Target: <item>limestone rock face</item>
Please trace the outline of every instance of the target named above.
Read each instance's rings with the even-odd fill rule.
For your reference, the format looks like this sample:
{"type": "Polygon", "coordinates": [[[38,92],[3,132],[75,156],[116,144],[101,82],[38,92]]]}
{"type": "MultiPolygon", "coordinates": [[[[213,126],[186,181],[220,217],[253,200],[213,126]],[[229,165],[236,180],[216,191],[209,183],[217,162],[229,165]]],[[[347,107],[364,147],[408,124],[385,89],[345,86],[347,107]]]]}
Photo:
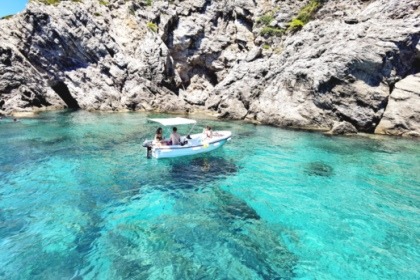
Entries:
{"type": "Polygon", "coordinates": [[[0,91],[1,95],[0,102],[0,107],[7,112],[25,112],[30,111],[34,108],[39,108],[56,105],[59,108],[64,106],[65,104],[59,96],[49,87],[45,87],[44,84],[43,78],[32,64],[28,61],[26,57],[21,54],[20,51],[11,44],[4,42],[0,44],[0,91]]]}
{"type": "Polygon", "coordinates": [[[351,124],[347,122],[343,121],[343,122],[335,122],[331,130],[327,132],[327,134],[336,135],[342,135],[355,134],[357,133],[357,129],[351,124]]]}
{"type": "Polygon", "coordinates": [[[102,5],[97,1],[85,1],[81,3],[62,1],[57,7],[31,2],[23,13],[1,23],[8,32],[0,34],[0,56],[5,58],[0,65],[0,74],[4,82],[1,91],[1,109],[5,114],[20,111],[29,111],[36,107],[48,107],[52,105],[60,107],[80,108],[90,110],[126,110],[151,109],[169,111],[184,111],[188,106],[173,91],[161,86],[165,82],[174,80],[174,75],[169,73],[172,66],[168,48],[157,34],[147,31],[146,26],[141,26],[136,20],[136,16],[129,12],[130,3],[122,4],[117,1],[108,5],[102,5]]]}
{"type": "Polygon", "coordinates": [[[292,31],[288,29],[289,24],[311,1],[277,0],[250,0],[228,1],[221,0],[153,1],[89,0],[79,1],[63,0],[57,5],[47,5],[33,0],[22,13],[0,22],[0,114],[8,114],[58,108],[80,108],[88,110],[153,110],[181,112],[199,110],[216,111],[221,118],[242,119],[262,123],[308,129],[329,129],[338,122],[349,124],[359,131],[392,134],[420,134],[417,101],[419,91],[407,90],[405,84],[413,83],[420,71],[420,2],[415,0],[324,1],[308,23],[303,28],[292,31]]]}
{"type": "Polygon", "coordinates": [[[395,88],[392,93],[383,117],[380,122],[374,133],[383,134],[411,136],[420,136],[420,74],[415,75],[411,75],[395,84],[395,88]]]}
{"type": "MultiPolygon", "coordinates": [[[[343,20],[336,20],[333,24],[318,20],[309,23],[298,33],[285,39],[281,53],[272,55],[269,59],[263,59],[250,62],[245,61],[235,66],[224,80],[215,87],[216,94],[222,98],[235,98],[242,102],[248,110],[247,118],[266,123],[304,128],[321,128],[328,129],[334,121],[348,121],[360,131],[373,132],[383,115],[391,88],[396,81],[415,70],[417,46],[419,41],[419,18],[407,18],[403,20],[384,20],[379,18],[359,23],[348,24],[343,20]],[[391,26],[395,27],[391,33],[391,26]]],[[[320,11],[326,18],[330,17],[329,12],[336,4],[331,1],[320,11]]],[[[228,108],[222,108],[218,110],[223,116],[228,108]]]]}

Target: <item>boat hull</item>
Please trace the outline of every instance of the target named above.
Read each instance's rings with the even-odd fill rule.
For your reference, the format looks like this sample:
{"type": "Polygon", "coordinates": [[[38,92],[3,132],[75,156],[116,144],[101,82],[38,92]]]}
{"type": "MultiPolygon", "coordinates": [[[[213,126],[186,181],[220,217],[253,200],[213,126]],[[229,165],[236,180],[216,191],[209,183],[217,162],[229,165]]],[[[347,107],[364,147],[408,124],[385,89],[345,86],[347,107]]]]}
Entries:
{"type": "Polygon", "coordinates": [[[172,146],[152,147],[151,151],[153,157],[158,159],[163,158],[170,158],[186,156],[194,155],[204,153],[210,152],[218,148],[222,147],[225,143],[231,139],[231,132],[225,134],[222,138],[213,140],[205,141],[200,141],[200,143],[182,146],[172,146]]]}

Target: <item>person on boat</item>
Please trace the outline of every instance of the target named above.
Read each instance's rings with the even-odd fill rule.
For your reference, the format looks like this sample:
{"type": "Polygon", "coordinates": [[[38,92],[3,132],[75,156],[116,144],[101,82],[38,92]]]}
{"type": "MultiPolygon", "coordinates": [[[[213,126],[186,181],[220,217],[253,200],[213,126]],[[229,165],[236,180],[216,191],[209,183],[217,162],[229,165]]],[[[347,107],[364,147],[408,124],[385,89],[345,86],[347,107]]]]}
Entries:
{"type": "Polygon", "coordinates": [[[153,144],[159,145],[166,144],[166,142],[164,140],[162,132],[162,128],[160,127],[159,127],[156,132],[155,137],[153,141],[153,144]]]}
{"type": "Polygon", "coordinates": [[[203,133],[204,133],[204,137],[207,138],[212,138],[213,134],[212,129],[210,126],[206,126],[206,128],[203,133]]]}
{"type": "Polygon", "coordinates": [[[170,137],[171,146],[172,145],[180,145],[181,143],[181,137],[177,132],[177,128],[175,127],[173,127],[173,131],[170,137]]]}

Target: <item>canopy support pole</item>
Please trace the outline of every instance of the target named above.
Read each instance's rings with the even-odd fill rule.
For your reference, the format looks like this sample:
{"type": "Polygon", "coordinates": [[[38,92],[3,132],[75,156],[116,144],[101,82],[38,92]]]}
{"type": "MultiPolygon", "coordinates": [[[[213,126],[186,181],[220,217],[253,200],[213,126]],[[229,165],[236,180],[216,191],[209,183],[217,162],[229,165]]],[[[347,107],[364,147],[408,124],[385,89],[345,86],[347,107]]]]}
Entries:
{"type": "Polygon", "coordinates": [[[187,135],[187,138],[191,133],[194,128],[195,128],[196,124],[197,123],[194,123],[187,135]]]}

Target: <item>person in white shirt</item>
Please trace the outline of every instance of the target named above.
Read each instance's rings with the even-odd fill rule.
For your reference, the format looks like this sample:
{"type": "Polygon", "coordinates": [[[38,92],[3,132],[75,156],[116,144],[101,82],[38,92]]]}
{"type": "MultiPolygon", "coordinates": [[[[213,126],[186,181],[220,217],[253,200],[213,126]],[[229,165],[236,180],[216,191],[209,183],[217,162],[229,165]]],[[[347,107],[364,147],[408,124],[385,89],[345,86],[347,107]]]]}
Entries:
{"type": "Polygon", "coordinates": [[[212,138],[213,134],[212,128],[209,126],[207,126],[203,133],[204,133],[204,137],[207,138],[212,138]]]}
{"type": "Polygon", "coordinates": [[[181,137],[177,132],[177,128],[175,127],[173,127],[173,131],[170,137],[171,144],[174,145],[180,145],[181,143],[181,137]]]}

